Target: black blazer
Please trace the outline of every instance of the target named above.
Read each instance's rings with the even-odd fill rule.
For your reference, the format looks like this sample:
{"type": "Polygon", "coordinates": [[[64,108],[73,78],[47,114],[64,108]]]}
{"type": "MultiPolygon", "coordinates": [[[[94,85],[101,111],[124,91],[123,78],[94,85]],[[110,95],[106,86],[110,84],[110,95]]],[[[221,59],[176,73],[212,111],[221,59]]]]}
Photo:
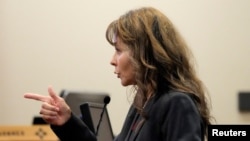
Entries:
{"type": "MultiPolygon", "coordinates": [[[[132,105],[130,108],[126,118],[122,129],[119,135],[115,139],[115,141],[204,141],[204,125],[201,118],[194,101],[192,95],[179,92],[172,91],[161,95],[153,97],[147,104],[144,109],[146,119],[136,112],[136,110],[132,105]]],[[[87,127],[83,122],[72,114],[70,120],[62,126],[55,126],[51,125],[52,129],[60,139],[62,141],[96,141],[96,137],[87,127]]]]}

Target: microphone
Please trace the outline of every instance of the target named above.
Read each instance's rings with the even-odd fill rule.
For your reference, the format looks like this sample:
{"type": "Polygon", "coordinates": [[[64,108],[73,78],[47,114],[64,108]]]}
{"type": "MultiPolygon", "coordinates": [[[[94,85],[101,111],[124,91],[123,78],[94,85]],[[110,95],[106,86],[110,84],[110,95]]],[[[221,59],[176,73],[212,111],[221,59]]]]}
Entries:
{"type": "Polygon", "coordinates": [[[110,101],[110,97],[109,96],[105,96],[104,100],[104,104],[106,104],[107,105],[110,101]]]}
{"type": "Polygon", "coordinates": [[[110,96],[105,96],[104,99],[104,104],[100,117],[97,127],[96,131],[95,135],[96,134],[97,137],[99,129],[103,116],[104,112],[106,109],[107,104],[109,104],[110,100],[110,96]]]}

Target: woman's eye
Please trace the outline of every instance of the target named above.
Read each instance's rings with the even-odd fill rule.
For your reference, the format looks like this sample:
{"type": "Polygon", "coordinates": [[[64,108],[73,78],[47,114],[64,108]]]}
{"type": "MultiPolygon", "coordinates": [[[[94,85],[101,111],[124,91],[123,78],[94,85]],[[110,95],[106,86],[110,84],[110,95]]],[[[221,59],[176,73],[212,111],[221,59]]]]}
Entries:
{"type": "Polygon", "coordinates": [[[118,48],[115,49],[117,53],[120,53],[122,51],[118,48]]]}

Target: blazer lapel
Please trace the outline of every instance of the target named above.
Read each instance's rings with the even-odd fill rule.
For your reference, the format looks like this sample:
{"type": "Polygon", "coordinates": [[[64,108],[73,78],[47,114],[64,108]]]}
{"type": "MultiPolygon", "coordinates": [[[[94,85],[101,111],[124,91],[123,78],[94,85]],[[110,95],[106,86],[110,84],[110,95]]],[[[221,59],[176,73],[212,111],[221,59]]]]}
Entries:
{"type": "Polygon", "coordinates": [[[131,137],[131,141],[135,141],[143,126],[146,121],[147,123],[147,114],[150,110],[152,105],[153,105],[154,98],[153,98],[149,100],[144,107],[143,113],[144,112],[146,114],[145,117],[142,117],[142,116],[138,114],[139,117],[138,117],[136,121],[135,126],[132,133],[130,139],[131,137]]]}

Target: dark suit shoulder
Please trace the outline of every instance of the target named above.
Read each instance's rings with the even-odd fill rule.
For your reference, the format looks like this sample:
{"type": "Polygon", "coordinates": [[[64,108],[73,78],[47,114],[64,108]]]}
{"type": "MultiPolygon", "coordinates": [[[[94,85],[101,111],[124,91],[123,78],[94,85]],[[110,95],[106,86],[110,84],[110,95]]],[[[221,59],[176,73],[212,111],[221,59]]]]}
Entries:
{"type": "Polygon", "coordinates": [[[167,92],[163,94],[159,95],[161,96],[157,98],[157,101],[160,103],[165,104],[163,103],[168,104],[169,102],[173,103],[171,102],[180,102],[184,103],[189,102],[193,103],[194,102],[192,97],[194,96],[191,94],[186,93],[182,92],[174,91],[170,91],[168,92],[167,92]]]}

